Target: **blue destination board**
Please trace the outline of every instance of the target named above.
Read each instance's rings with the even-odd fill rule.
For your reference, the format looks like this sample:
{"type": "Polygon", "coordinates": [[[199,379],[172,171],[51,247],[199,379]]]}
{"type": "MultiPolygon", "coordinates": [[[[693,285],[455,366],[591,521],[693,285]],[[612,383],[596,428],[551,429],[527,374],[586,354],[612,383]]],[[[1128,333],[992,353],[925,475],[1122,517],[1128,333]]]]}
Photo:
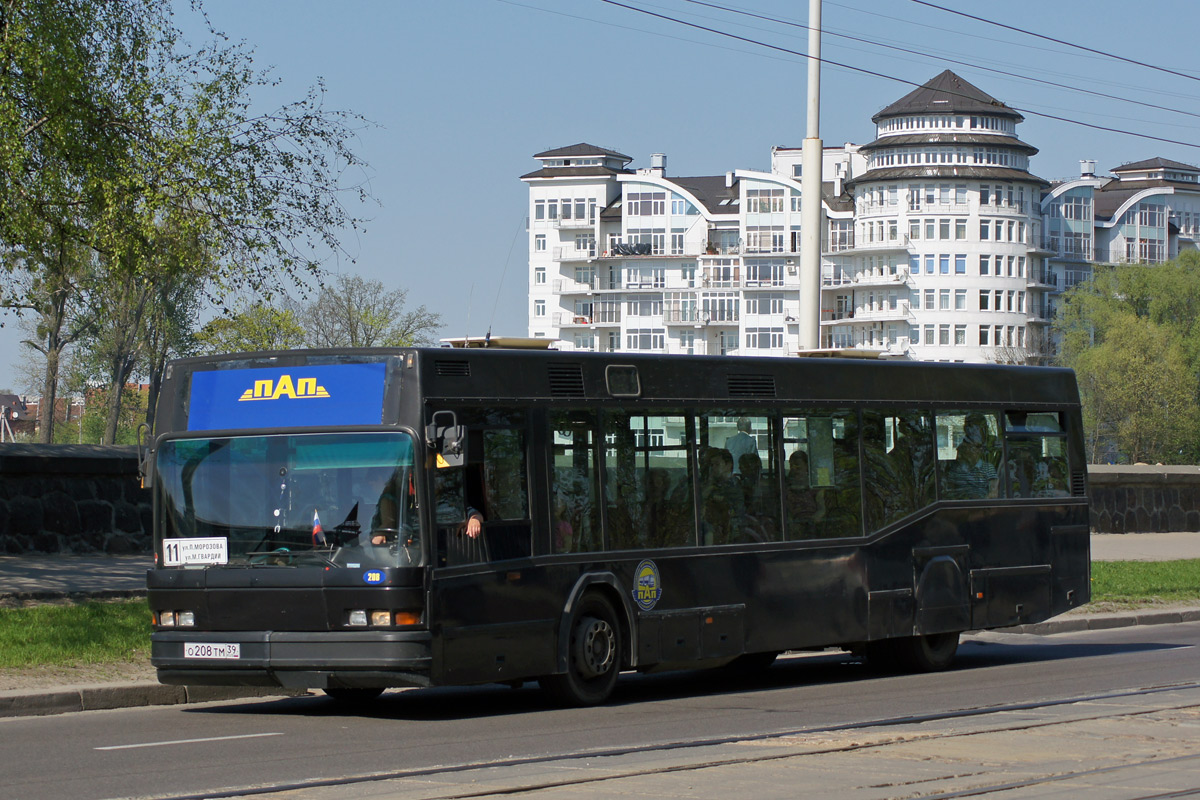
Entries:
{"type": "Polygon", "coordinates": [[[206,371],[192,373],[188,420],[188,431],[235,429],[278,428],[381,424],[387,364],[380,362],[330,365],[206,371]]]}

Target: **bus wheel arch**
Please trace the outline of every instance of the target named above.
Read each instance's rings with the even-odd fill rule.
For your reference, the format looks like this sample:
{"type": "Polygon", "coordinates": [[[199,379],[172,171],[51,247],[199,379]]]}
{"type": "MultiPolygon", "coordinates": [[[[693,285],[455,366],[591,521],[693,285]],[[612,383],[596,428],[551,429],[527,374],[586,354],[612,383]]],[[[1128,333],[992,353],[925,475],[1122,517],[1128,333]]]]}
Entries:
{"type": "Polygon", "coordinates": [[[559,703],[575,706],[597,705],[607,700],[614,688],[620,671],[630,665],[632,646],[632,628],[628,609],[616,587],[615,575],[596,575],[593,580],[581,580],[572,592],[561,618],[558,651],[558,672],[538,679],[541,686],[559,703]]]}

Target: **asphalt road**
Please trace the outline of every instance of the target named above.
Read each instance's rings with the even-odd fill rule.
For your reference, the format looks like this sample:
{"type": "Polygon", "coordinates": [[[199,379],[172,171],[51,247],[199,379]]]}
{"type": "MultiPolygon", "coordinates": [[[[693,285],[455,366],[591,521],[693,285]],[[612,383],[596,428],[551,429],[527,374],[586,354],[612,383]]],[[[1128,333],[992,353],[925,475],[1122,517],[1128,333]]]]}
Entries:
{"type": "MultiPolygon", "coordinates": [[[[665,751],[685,753],[693,743],[792,731],[821,729],[912,715],[939,714],[989,706],[1044,702],[1141,688],[1193,684],[1200,680],[1196,648],[1200,640],[1200,622],[1039,637],[988,633],[964,639],[956,669],[937,675],[878,675],[844,655],[824,654],[785,658],[759,677],[737,680],[717,671],[624,677],[611,704],[600,708],[564,710],[550,707],[535,687],[420,690],[388,693],[362,713],[352,713],[323,696],[115,710],[0,720],[0,796],[16,799],[43,800],[242,793],[250,787],[291,786],[369,775],[601,751],[628,751],[647,745],[679,744],[665,751]]],[[[342,786],[330,796],[362,796],[354,786],[342,786]]]]}

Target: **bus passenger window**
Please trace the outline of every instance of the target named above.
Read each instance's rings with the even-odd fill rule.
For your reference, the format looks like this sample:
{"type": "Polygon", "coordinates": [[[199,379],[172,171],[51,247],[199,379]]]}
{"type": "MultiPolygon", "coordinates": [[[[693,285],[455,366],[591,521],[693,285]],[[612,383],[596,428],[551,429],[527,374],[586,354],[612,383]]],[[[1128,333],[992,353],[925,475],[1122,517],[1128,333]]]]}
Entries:
{"type": "Polygon", "coordinates": [[[1008,411],[1005,416],[1008,460],[1007,467],[1007,480],[1010,497],[1049,497],[1066,496],[1070,494],[1065,434],[1060,427],[1058,412],[1036,412],[1008,411]]]}
{"type": "Polygon", "coordinates": [[[601,550],[601,535],[599,515],[596,439],[596,416],[594,412],[574,411],[559,411],[550,413],[552,454],[551,473],[551,513],[552,530],[551,551],[557,553],[588,552],[601,550]]]}
{"type": "Polygon", "coordinates": [[[789,468],[785,478],[785,502],[787,535],[789,539],[830,538],[858,536],[862,535],[862,510],[858,456],[858,426],[855,412],[847,410],[814,412],[810,415],[785,417],[783,421],[784,449],[789,468]]]}
{"type": "Polygon", "coordinates": [[[997,415],[993,413],[949,411],[937,413],[937,439],[939,495],[942,499],[979,499],[1000,497],[999,467],[1001,452],[998,436],[999,428],[997,415]]]}
{"type": "Polygon", "coordinates": [[[725,410],[715,414],[701,416],[698,421],[698,439],[700,443],[701,506],[705,513],[700,525],[704,543],[738,543],[776,541],[783,539],[779,510],[779,473],[776,457],[777,423],[774,418],[732,410],[725,410]]]}
{"type": "Polygon", "coordinates": [[[690,545],[695,543],[695,532],[689,447],[688,417],[677,414],[642,415],[616,411],[604,414],[605,454],[604,458],[607,516],[607,549],[653,548],[690,545]]]}
{"type": "Polygon", "coordinates": [[[935,499],[933,426],[931,414],[910,410],[889,411],[865,410],[863,414],[863,440],[865,460],[866,514],[867,531],[875,531],[933,503],[935,499]]]}

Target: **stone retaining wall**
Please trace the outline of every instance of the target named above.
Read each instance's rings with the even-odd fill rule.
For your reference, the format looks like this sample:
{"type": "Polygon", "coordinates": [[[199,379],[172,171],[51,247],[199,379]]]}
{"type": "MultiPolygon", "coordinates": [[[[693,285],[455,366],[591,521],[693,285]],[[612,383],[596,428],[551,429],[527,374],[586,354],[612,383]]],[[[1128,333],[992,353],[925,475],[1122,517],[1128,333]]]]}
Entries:
{"type": "Polygon", "coordinates": [[[150,492],[139,487],[136,447],[122,446],[0,444],[0,554],[42,553],[101,553],[118,554],[152,551],[150,492]]]}
{"type": "MultiPolygon", "coordinates": [[[[151,494],[138,485],[136,448],[117,446],[0,444],[0,553],[135,553],[152,551],[151,494]]],[[[1089,468],[1092,530],[1102,533],[1126,533],[1200,531],[1200,466],[1135,466],[1093,466],[1089,468]]]]}
{"type": "Polygon", "coordinates": [[[1089,488],[1092,530],[1099,533],[1200,532],[1200,466],[1124,465],[1091,465],[1089,469],[1089,488]]]}

